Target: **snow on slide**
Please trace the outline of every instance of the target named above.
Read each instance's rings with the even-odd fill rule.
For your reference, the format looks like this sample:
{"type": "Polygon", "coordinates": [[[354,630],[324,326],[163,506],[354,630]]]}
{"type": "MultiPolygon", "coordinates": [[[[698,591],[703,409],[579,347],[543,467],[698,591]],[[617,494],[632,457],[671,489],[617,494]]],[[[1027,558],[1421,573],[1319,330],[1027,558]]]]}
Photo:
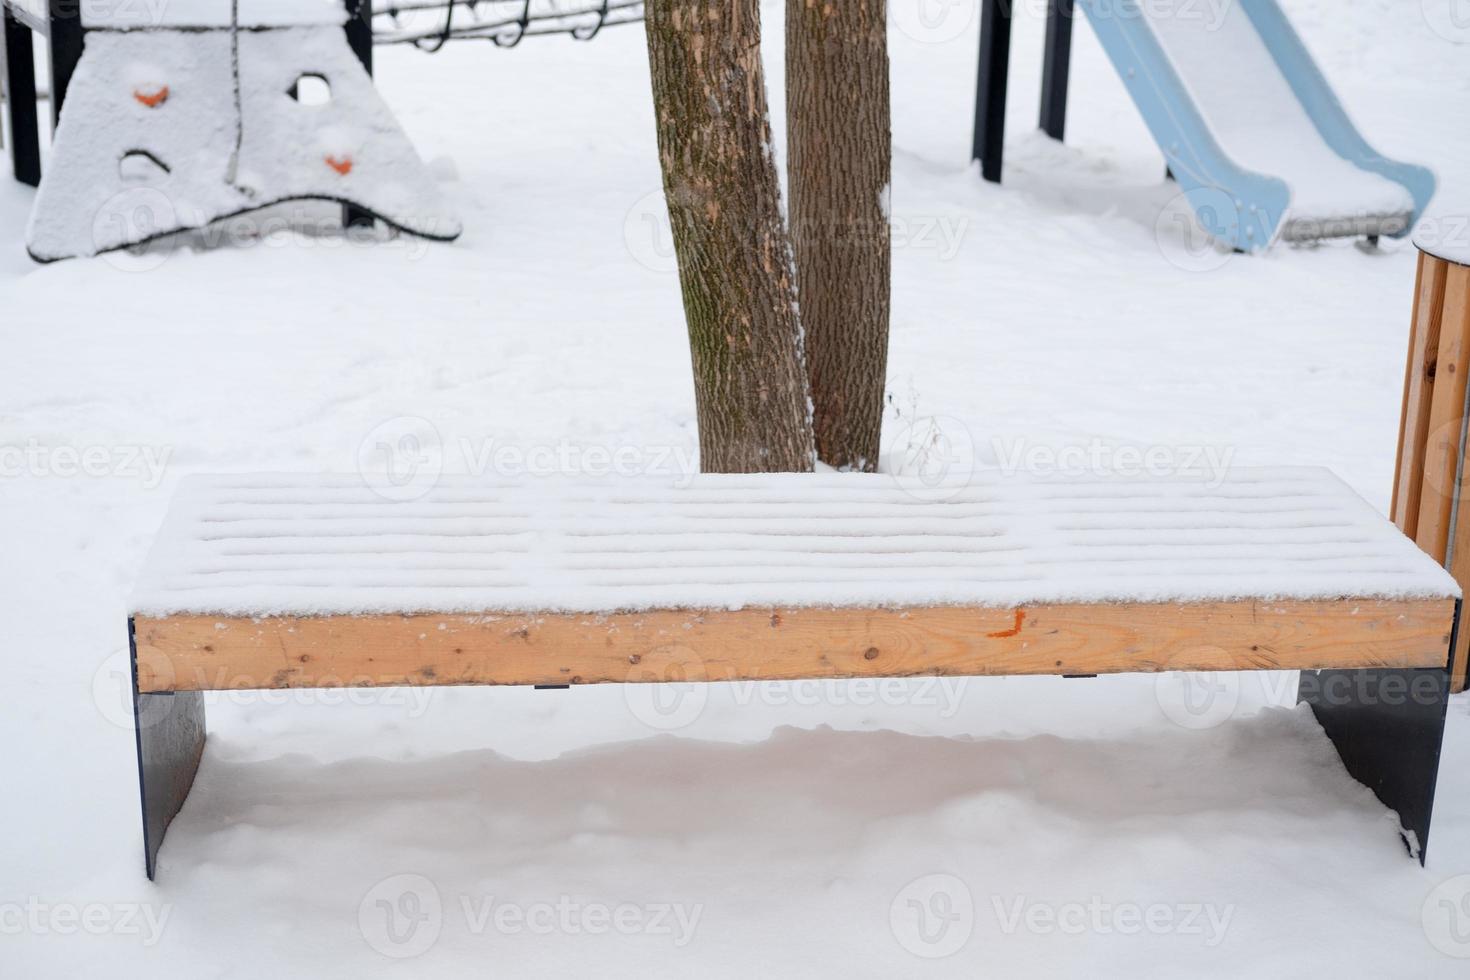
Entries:
{"type": "Polygon", "coordinates": [[[1303,240],[1356,235],[1405,236],[1436,190],[1434,175],[1426,169],[1384,158],[1365,141],[1275,0],[1230,0],[1209,4],[1187,0],[1078,0],[1206,231],[1222,243],[1244,251],[1259,251],[1278,239],[1303,240]]]}
{"type": "Polygon", "coordinates": [[[1228,2],[1215,11],[1189,0],[1176,0],[1171,4],[1152,2],[1141,6],[1149,23],[1226,153],[1246,168],[1282,178],[1290,186],[1292,215],[1328,221],[1363,215],[1406,216],[1414,212],[1414,201],[1405,187],[1379,175],[1359,169],[1333,151],[1322,138],[1241,3],[1228,2]]]}
{"type": "Polygon", "coordinates": [[[999,607],[1055,602],[1442,597],[1459,595],[1453,578],[1325,469],[1238,469],[1218,478],[1043,478],[981,474],[965,484],[936,488],[878,475],[698,476],[687,487],[648,479],[596,481],[545,479],[522,482],[444,476],[414,499],[390,500],[358,476],[218,476],[184,480],[140,578],[130,609],[139,615],[339,615],[363,613],[608,612],[661,608],[965,605],[999,607]]]}

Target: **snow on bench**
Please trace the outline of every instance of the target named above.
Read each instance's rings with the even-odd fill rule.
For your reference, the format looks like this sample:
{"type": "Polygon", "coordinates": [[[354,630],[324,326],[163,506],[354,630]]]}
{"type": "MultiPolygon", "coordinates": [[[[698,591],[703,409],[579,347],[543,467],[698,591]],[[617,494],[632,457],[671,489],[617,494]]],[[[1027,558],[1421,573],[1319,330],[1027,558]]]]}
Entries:
{"type": "Polygon", "coordinates": [[[197,477],[183,484],[142,575],[133,601],[144,690],[300,686],[334,683],[561,683],[626,680],[631,661],[716,659],[694,673],[752,677],[904,673],[1092,673],[1169,667],[1422,665],[1442,659],[1457,587],[1446,572],[1329,472],[1312,469],[1239,470],[1224,479],[1034,479],[993,475],[939,490],[878,475],[699,476],[683,487],[651,481],[492,481],[446,477],[419,500],[389,501],[356,476],[197,477]],[[348,631],[372,636],[373,663],[343,642],[348,631]]]}
{"type": "Polygon", "coordinates": [[[1352,773],[1400,813],[1411,850],[1422,857],[1432,806],[1459,589],[1443,569],[1328,472],[1310,469],[1240,470],[1221,480],[979,477],[962,486],[931,487],[878,475],[701,476],[682,486],[650,481],[490,480],[444,477],[417,500],[391,501],[356,477],[228,476],[185,480],[140,578],[130,617],[145,865],[151,879],[164,835],[187,796],[205,746],[204,690],[402,684],[513,684],[557,687],[593,683],[1017,674],[1087,675],[1127,671],[1304,668],[1299,688],[1352,773]]]}

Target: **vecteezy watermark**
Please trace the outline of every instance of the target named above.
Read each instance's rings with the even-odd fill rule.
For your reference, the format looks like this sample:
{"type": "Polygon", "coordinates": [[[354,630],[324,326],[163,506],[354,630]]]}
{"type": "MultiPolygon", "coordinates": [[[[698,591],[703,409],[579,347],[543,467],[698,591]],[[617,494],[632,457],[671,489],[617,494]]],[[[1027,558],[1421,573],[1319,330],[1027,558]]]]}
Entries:
{"type": "Polygon", "coordinates": [[[1161,209],[1155,221],[1154,234],[1156,244],[1162,257],[1175,267],[1188,272],[1214,272],[1226,266],[1235,256],[1234,249],[1217,237],[1241,222],[1239,204],[1225,192],[1203,187],[1192,194],[1181,193],[1170,199],[1161,209]]]}
{"type": "Polygon", "coordinates": [[[901,34],[921,43],[930,44],[946,43],[964,37],[979,18],[979,0],[893,0],[890,7],[892,21],[901,34]]]}
{"type": "Polygon", "coordinates": [[[662,901],[609,903],[563,895],[547,900],[510,900],[490,894],[461,893],[446,905],[435,882],[420,874],[398,874],[376,883],[363,895],[358,908],[358,928],[367,944],[382,955],[399,960],[428,953],[448,927],[473,937],[534,935],[539,936],[617,935],[662,937],[681,950],[692,942],[704,913],[704,904],[662,901]]]}
{"type": "MultiPolygon", "coordinates": [[[[1431,253],[1441,252],[1470,253],[1470,216],[1453,214],[1434,214],[1427,216],[1420,221],[1413,236],[1413,244],[1431,253]]],[[[1464,0],[1469,6],[1470,0],[1464,0]]]]}
{"type": "Polygon", "coordinates": [[[1236,910],[1235,904],[1110,901],[1094,894],[1085,901],[1034,901],[1022,896],[992,895],[990,904],[1001,932],[1007,936],[1022,932],[1043,936],[1064,935],[1136,936],[1140,935],[1197,937],[1206,948],[1214,948],[1224,941],[1236,910]]]}
{"type": "MultiPolygon", "coordinates": [[[[961,707],[969,677],[869,678],[845,679],[808,679],[788,681],[733,681],[726,686],[735,704],[744,707],[755,704],[775,708],[829,707],[838,708],[915,708],[932,710],[939,719],[952,719],[961,707]]],[[[709,700],[709,684],[692,679],[703,675],[702,661],[690,650],[666,664],[661,673],[640,666],[631,671],[623,686],[626,705],[635,718],[655,731],[668,732],[686,728],[699,720],[709,700]]]]}
{"type": "Polygon", "coordinates": [[[1227,479],[1235,453],[1235,447],[1207,445],[1115,445],[1094,437],[1085,443],[1064,445],[1034,444],[1025,439],[997,437],[991,443],[999,470],[1006,478],[1021,475],[1128,480],[1193,475],[1199,477],[1207,489],[1217,489],[1227,479]]]}
{"type": "Polygon", "coordinates": [[[926,959],[941,959],[957,953],[969,941],[975,926],[975,907],[972,894],[965,882],[952,874],[937,873],[921,876],[908,883],[892,898],[889,911],[890,931],[901,947],[915,956],[926,959]]]}
{"type": "MultiPolygon", "coordinates": [[[[262,689],[260,679],[246,676],[232,677],[222,670],[211,673],[201,668],[186,689],[203,691],[206,708],[219,704],[242,706],[262,705],[281,706],[361,707],[390,710],[414,721],[426,715],[437,693],[435,687],[412,685],[377,686],[380,680],[365,676],[350,677],[313,676],[314,688],[262,689]]],[[[92,680],[93,702],[102,716],[117,727],[147,729],[170,719],[176,710],[185,710],[183,700],[170,697],[147,697],[140,702],[135,720],[130,651],[123,647],[112,652],[94,672],[92,680]]],[[[148,662],[148,680],[155,690],[173,690],[178,680],[167,660],[148,662]]]]}
{"type": "Polygon", "coordinates": [[[393,501],[408,501],[423,498],[437,483],[444,470],[444,446],[439,431],[430,420],[415,416],[400,416],[381,423],[366,434],[359,445],[356,456],[358,470],[367,485],[380,496],[393,501]]]}
{"type": "Polygon", "coordinates": [[[1433,32],[1440,37],[1455,44],[1470,44],[1470,0],[1421,0],[1421,9],[1425,21],[1433,32]]]}
{"type": "Polygon", "coordinates": [[[88,24],[106,23],[108,27],[120,29],[135,29],[161,26],[173,0],[51,0],[51,13],[58,18],[81,18],[88,24]]]}
{"type": "Polygon", "coordinates": [[[21,902],[0,901],[0,936],[35,935],[73,936],[78,934],[138,937],[142,947],[153,947],[160,941],[173,908],[171,902],[160,905],[134,902],[104,903],[45,902],[34,895],[21,902]]]}
{"type": "MultiPolygon", "coordinates": [[[[938,44],[965,38],[980,19],[980,0],[893,0],[890,6],[894,23],[900,33],[921,43],[938,44]]],[[[1212,32],[1221,28],[1234,0],[1098,0],[1088,11],[1090,19],[1132,20],[1146,17],[1151,20],[1171,20],[1203,23],[1205,30],[1212,32]]],[[[1050,10],[1049,0],[1001,0],[1001,11],[1013,16],[1020,14],[1031,20],[1045,20],[1050,10]]]]}
{"type": "Polygon", "coordinates": [[[172,446],[121,445],[57,446],[46,445],[34,438],[21,445],[0,444],[0,479],[12,479],[27,476],[42,478],[118,478],[138,480],[145,489],[156,489],[163,481],[172,452],[172,446]]]}
{"type": "MultiPolygon", "coordinates": [[[[952,261],[958,254],[970,227],[970,219],[967,215],[905,213],[867,221],[840,222],[829,225],[808,225],[792,234],[856,249],[866,247],[888,247],[896,251],[912,250],[932,253],[941,261],[952,261]]],[[[640,197],[625,215],[623,227],[624,244],[630,255],[641,265],[655,273],[672,274],[678,270],[678,257],[671,220],[663,191],[654,191],[640,197]]]]}
{"type": "Polygon", "coordinates": [[[1462,874],[1442,882],[1429,893],[1422,906],[1422,926],[1431,945],[1444,955],[1459,959],[1470,959],[1470,874],[1462,874]]]}
{"type": "Polygon", "coordinates": [[[417,874],[399,874],[379,881],[364,894],[358,907],[358,925],[360,933],[371,948],[388,958],[402,959],[416,957],[428,951],[438,940],[444,925],[443,903],[438,889],[429,878],[417,874]]]}
{"type": "Polygon", "coordinates": [[[896,477],[902,487],[922,499],[936,501],[950,500],[963,491],[974,475],[977,466],[974,440],[968,427],[959,419],[947,416],[926,415],[902,419],[894,427],[885,426],[880,454],[880,470],[896,477]]]}
{"type": "Polygon", "coordinates": [[[652,477],[667,481],[672,487],[685,487],[699,473],[695,448],[687,445],[619,445],[581,444],[568,441],[526,445],[498,441],[491,438],[445,440],[432,421],[418,416],[400,416],[376,425],[362,438],[356,453],[357,467],[367,486],[388,500],[401,501],[420,499],[436,486],[445,472],[478,477],[490,475],[511,479],[566,477],[608,478],[652,477]]]}
{"type": "MultiPolygon", "coordinates": [[[[361,246],[400,249],[411,262],[427,253],[432,243],[429,237],[399,232],[374,222],[344,228],[341,205],[333,201],[305,199],[267,204],[256,210],[219,218],[175,200],[148,179],[146,171],[98,207],[93,217],[92,247],[109,264],[125,272],[150,272],[165,264],[179,244],[207,250],[265,248],[330,249],[361,246]]],[[[425,229],[431,237],[438,237],[434,227],[425,229]]]]}
{"type": "Polygon", "coordinates": [[[1166,718],[1180,727],[1191,730],[1203,730],[1217,727],[1234,717],[1240,702],[1240,676],[1232,672],[1198,671],[1158,673],[1154,686],[1156,701],[1166,718]]]}
{"type": "Polygon", "coordinates": [[[632,655],[625,683],[621,685],[626,705],[632,715],[654,731],[668,732],[685,728],[697,721],[707,705],[709,693],[708,684],[701,682],[708,676],[703,659],[690,646],[671,644],[648,653],[632,655]]]}

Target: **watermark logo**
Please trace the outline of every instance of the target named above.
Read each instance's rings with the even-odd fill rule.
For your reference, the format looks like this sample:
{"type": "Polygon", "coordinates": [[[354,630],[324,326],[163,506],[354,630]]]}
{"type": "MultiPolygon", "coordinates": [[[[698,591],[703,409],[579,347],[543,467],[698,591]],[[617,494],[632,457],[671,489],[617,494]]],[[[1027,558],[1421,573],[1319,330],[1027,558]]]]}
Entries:
{"type": "Polygon", "coordinates": [[[1234,249],[1216,237],[1241,221],[1235,201],[1227,194],[1216,189],[1202,188],[1190,195],[1181,193],[1172,198],[1160,211],[1155,221],[1154,236],[1161,256],[1176,268],[1193,273],[1217,272],[1235,258],[1234,249]]]}
{"type": "Polygon", "coordinates": [[[678,265],[671,221],[662,191],[654,191],[640,198],[625,216],[623,232],[625,246],[630,255],[641,265],[655,273],[671,274],[677,271],[678,265]]]}
{"type": "Polygon", "coordinates": [[[1426,936],[1433,947],[1444,955],[1459,959],[1470,959],[1470,873],[1447,879],[1434,888],[1426,898],[1422,907],[1422,923],[1426,936]]]}
{"type": "Polygon", "coordinates": [[[1154,690],[1156,701],[1164,715],[1174,724],[1187,730],[1203,730],[1215,728],[1234,717],[1240,701],[1240,682],[1238,674],[1231,672],[1189,671],[1185,672],[1167,672],[1156,675],[1154,690]]]}
{"type": "Polygon", "coordinates": [[[918,42],[928,44],[946,43],[964,37],[979,17],[979,5],[977,0],[894,0],[890,7],[891,20],[901,33],[918,42]]]}
{"type": "Polygon", "coordinates": [[[387,500],[401,502],[420,499],[433,489],[444,470],[444,451],[442,438],[432,421],[416,416],[400,416],[378,425],[363,438],[356,453],[358,470],[367,486],[387,500]]]}
{"type": "Polygon", "coordinates": [[[33,438],[22,445],[0,445],[0,479],[14,479],[26,476],[45,479],[114,478],[135,480],[146,490],[156,489],[164,480],[172,453],[171,446],[117,445],[46,445],[33,438]]]}
{"type": "Polygon", "coordinates": [[[448,926],[471,936],[566,936],[589,935],[649,936],[667,938],[675,948],[684,948],[693,941],[704,913],[704,905],[668,901],[611,904],[562,894],[553,900],[511,901],[492,894],[460,893],[445,904],[435,883],[423,875],[404,873],[379,881],[364,895],[358,906],[358,928],[366,943],[379,954],[395,959],[411,959],[431,950],[448,926]]]}
{"type": "Polygon", "coordinates": [[[22,902],[0,902],[0,936],[37,935],[73,936],[78,934],[137,937],[142,946],[151,948],[160,941],[173,909],[172,903],[159,906],[146,903],[92,903],[46,902],[33,896],[22,902]]]}
{"type": "Polygon", "coordinates": [[[582,901],[567,895],[560,896],[554,901],[514,902],[499,900],[493,895],[461,895],[460,905],[468,931],[477,937],[491,931],[501,935],[592,935],[651,936],[667,938],[675,948],[683,949],[693,941],[704,911],[704,905],[667,902],[609,904],[595,901],[582,901]]]}
{"type": "Polygon", "coordinates": [[[1205,489],[1217,489],[1227,480],[1235,454],[1233,446],[1195,445],[1116,445],[1094,438],[1087,442],[1060,446],[1012,438],[995,438],[990,442],[1000,473],[1009,478],[1025,474],[1033,476],[1132,480],[1181,476],[1197,476],[1205,489]]]}
{"type": "Polygon", "coordinates": [[[1020,895],[1007,899],[995,894],[990,901],[1002,934],[1011,935],[1021,932],[1044,936],[1065,935],[1135,936],[1141,935],[1198,937],[1206,948],[1215,948],[1225,939],[1236,910],[1234,904],[1216,905],[1211,903],[1113,902],[1095,895],[1085,901],[1037,902],[1020,895]]]}
{"type": "Polygon", "coordinates": [[[1420,0],[1423,17],[1433,33],[1446,40],[1456,44],[1470,44],[1470,0],[1420,0]]]}
{"type": "Polygon", "coordinates": [[[365,894],[359,904],[358,924],[361,935],[370,947],[382,955],[396,959],[405,959],[419,956],[431,949],[439,939],[443,926],[443,907],[439,891],[430,879],[418,874],[399,874],[380,881],[365,894]]]}
{"type": "Polygon", "coordinates": [[[112,196],[96,212],[93,220],[92,239],[94,250],[101,252],[105,262],[122,271],[132,273],[153,271],[168,261],[170,251],[147,244],[152,239],[175,232],[183,223],[172,199],[158,188],[145,186],[130,186],[112,196]]]}
{"type": "Polygon", "coordinates": [[[965,882],[951,874],[937,873],[915,878],[895,895],[890,905],[889,916],[890,928],[899,945],[909,953],[924,959],[941,959],[957,953],[970,940],[975,924],[975,908],[972,894],[965,882]]]}
{"type": "Polygon", "coordinates": [[[977,465],[974,441],[968,427],[958,419],[946,416],[919,416],[898,426],[891,432],[885,430],[885,446],[881,453],[880,469],[896,477],[903,488],[921,499],[936,501],[950,500],[962,492],[974,475],[977,465]]]}
{"type": "Polygon", "coordinates": [[[622,686],[625,702],[633,716],[649,728],[661,732],[677,731],[695,723],[703,713],[708,700],[708,685],[697,679],[705,676],[702,658],[687,646],[675,645],[652,652],[646,657],[638,655],[636,663],[631,664],[626,680],[622,686]]]}

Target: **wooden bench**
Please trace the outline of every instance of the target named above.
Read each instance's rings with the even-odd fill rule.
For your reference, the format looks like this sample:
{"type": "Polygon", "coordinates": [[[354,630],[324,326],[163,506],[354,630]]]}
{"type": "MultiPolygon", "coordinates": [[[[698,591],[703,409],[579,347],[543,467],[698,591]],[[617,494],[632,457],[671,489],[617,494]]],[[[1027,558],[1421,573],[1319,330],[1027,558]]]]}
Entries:
{"type": "Polygon", "coordinates": [[[1223,479],[1037,479],[989,476],[940,490],[880,476],[703,476],[680,488],[646,481],[513,483],[444,477],[420,499],[395,503],[375,493],[360,477],[238,476],[184,480],[138,584],[129,617],[147,872],[152,878],[164,832],[185,801],[204,748],[204,691],[389,685],[528,685],[920,676],[1301,669],[1300,699],[1309,702],[1352,773],[1399,813],[1413,850],[1427,841],[1460,590],[1444,570],[1332,475],[1316,469],[1236,470],[1223,479]]]}

